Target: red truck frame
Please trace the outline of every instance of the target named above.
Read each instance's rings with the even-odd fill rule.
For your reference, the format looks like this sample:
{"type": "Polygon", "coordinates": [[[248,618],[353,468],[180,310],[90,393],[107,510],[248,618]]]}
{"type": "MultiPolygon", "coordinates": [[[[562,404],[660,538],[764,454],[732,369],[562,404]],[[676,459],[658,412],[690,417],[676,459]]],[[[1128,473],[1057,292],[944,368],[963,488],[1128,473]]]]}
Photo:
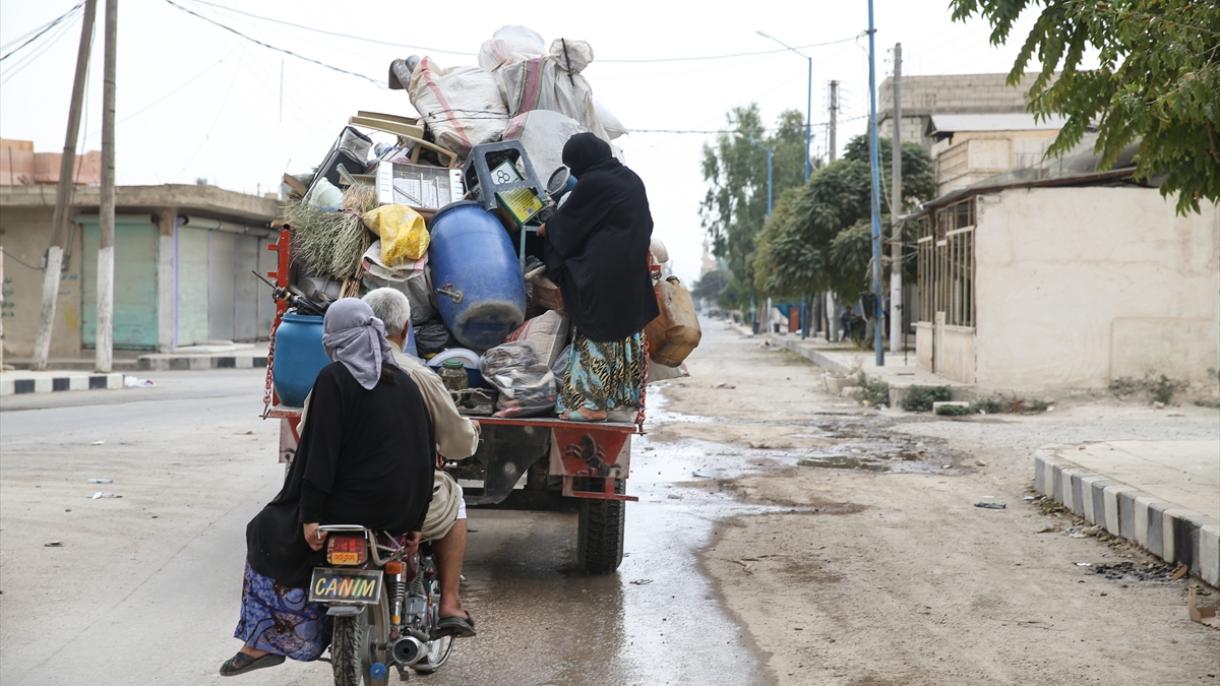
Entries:
{"type": "MultiPolygon", "coordinates": [[[[644,392],[634,422],[577,423],[552,417],[470,417],[481,425],[480,450],[471,458],[446,467],[463,483],[468,505],[540,510],[571,510],[578,510],[577,567],[588,573],[608,573],[616,569],[622,561],[626,502],[639,499],[626,493],[625,485],[630,473],[631,436],[644,433],[644,392]]],[[[274,347],[275,334],[288,304],[279,299],[272,327],[265,385],[263,418],[280,420],[279,461],[289,464],[296,453],[301,408],[281,405],[273,385],[274,347]]],[[[266,247],[277,254],[277,270],[267,274],[282,289],[292,284],[291,226],[280,226],[277,240],[266,247]]]]}

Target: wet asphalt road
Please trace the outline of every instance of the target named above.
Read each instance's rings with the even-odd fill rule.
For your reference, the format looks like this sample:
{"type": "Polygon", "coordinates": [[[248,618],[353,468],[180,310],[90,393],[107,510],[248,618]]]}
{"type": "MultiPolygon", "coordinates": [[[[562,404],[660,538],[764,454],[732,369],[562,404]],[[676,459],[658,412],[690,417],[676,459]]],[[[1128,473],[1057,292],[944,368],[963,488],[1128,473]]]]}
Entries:
{"type": "MultiPolygon", "coordinates": [[[[239,599],[245,523],[278,488],[282,470],[275,462],[275,428],[259,420],[261,372],[168,374],[154,395],[105,395],[100,405],[72,393],[38,403],[49,407],[0,414],[3,534],[0,538],[0,682],[7,684],[73,684],[215,683],[319,685],[329,683],[328,664],[289,664],[234,680],[218,678],[215,669],[238,645],[231,637],[239,599]],[[85,476],[111,475],[124,500],[87,500],[85,476]],[[62,548],[42,548],[49,539],[63,540],[62,548]]],[[[641,500],[628,505],[625,561],[616,574],[591,578],[574,570],[576,514],[473,509],[464,598],[478,621],[480,636],[458,643],[450,663],[439,673],[414,681],[439,685],[762,683],[759,654],[724,610],[716,590],[700,570],[696,552],[708,542],[719,518],[759,509],[687,484],[706,476],[732,476],[741,462],[698,443],[658,445],[636,438],[629,491],[641,500]]],[[[654,395],[654,421],[664,421],[660,399],[654,395]]]]}

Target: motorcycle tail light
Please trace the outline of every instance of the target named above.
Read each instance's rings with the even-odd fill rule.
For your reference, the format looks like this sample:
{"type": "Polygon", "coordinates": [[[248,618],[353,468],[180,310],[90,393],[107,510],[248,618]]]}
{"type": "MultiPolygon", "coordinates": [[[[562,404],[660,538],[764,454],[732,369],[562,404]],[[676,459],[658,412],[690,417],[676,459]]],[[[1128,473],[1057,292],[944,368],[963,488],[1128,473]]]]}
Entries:
{"type": "Polygon", "coordinates": [[[329,564],[350,566],[363,564],[367,559],[367,545],[364,537],[357,535],[339,535],[333,534],[328,537],[327,548],[327,560],[329,564]]]}

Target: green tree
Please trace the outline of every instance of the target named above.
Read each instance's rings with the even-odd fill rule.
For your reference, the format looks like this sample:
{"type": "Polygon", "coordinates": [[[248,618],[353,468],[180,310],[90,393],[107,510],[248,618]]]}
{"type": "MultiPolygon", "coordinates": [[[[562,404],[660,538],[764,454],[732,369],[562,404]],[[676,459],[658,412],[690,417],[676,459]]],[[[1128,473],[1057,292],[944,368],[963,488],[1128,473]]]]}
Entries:
{"type": "Polygon", "coordinates": [[[719,134],[714,145],[705,145],[703,150],[702,173],[708,187],[700,208],[703,226],[713,241],[713,254],[726,259],[736,289],[748,291],[753,282],[752,259],[755,249],[755,240],[765,220],[767,206],[766,149],[774,150],[772,191],[777,200],[784,189],[802,183],[804,170],[804,128],[802,115],[794,110],[780,113],[775,129],[768,135],[763,126],[758,106],[752,105],[732,109],[727,116],[727,128],[733,132],[719,134]]]}
{"type": "Polygon", "coordinates": [[[700,300],[710,300],[718,303],[721,295],[728,287],[732,276],[727,270],[717,268],[701,276],[699,280],[694,283],[691,289],[693,297],[700,300]]]}
{"type": "MultiPolygon", "coordinates": [[[[862,136],[849,141],[844,158],[817,169],[807,185],[786,191],[757,241],[758,247],[753,259],[754,284],[757,291],[771,295],[790,295],[830,290],[846,300],[853,300],[866,288],[868,267],[871,258],[870,203],[871,177],[867,151],[867,139],[862,136]]],[[[936,189],[931,159],[918,144],[904,144],[903,149],[903,197],[905,206],[934,197],[936,189]]],[[[889,184],[890,141],[882,138],[879,142],[883,186],[889,184]]],[[[889,225],[888,207],[883,203],[883,223],[889,225]]]]}
{"type": "Polygon", "coordinates": [[[1047,153],[1060,155],[1077,145],[1093,125],[1099,133],[1094,148],[1105,169],[1112,166],[1126,147],[1137,142],[1136,172],[1139,177],[1158,179],[1162,195],[1178,194],[1177,211],[1199,210],[1199,200],[1220,201],[1220,2],[1214,0],[950,0],[953,20],[963,21],[978,14],[992,26],[991,44],[1005,44],[1018,17],[1032,5],[1039,16],[1025,40],[1008,78],[1015,85],[1035,57],[1042,67],[1028,94],[1032,113],[1044,117],[1058,112],[1066,116],[1066,123],[1047,153]],[[1091,48],[1098,53],[1099,68],[1091,70],[1080,69],[1085,51],[1091,48]]]}

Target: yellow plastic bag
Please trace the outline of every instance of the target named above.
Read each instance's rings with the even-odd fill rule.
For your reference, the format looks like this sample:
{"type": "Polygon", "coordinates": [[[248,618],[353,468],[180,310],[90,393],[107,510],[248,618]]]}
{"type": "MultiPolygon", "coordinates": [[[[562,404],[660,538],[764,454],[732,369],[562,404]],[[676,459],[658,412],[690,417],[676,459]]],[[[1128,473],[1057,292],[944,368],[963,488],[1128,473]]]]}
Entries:
{"type": "Polygon", "coordinates": [[[378,207],[363,214],[362,220],[368,228],[379,235],[381,243],[381,260],[388,267],[392,268],[405,262],[418,260],[426,253],[431,240],[423,217],[409,206],[398,204],[389,204],[378,207]]]}

